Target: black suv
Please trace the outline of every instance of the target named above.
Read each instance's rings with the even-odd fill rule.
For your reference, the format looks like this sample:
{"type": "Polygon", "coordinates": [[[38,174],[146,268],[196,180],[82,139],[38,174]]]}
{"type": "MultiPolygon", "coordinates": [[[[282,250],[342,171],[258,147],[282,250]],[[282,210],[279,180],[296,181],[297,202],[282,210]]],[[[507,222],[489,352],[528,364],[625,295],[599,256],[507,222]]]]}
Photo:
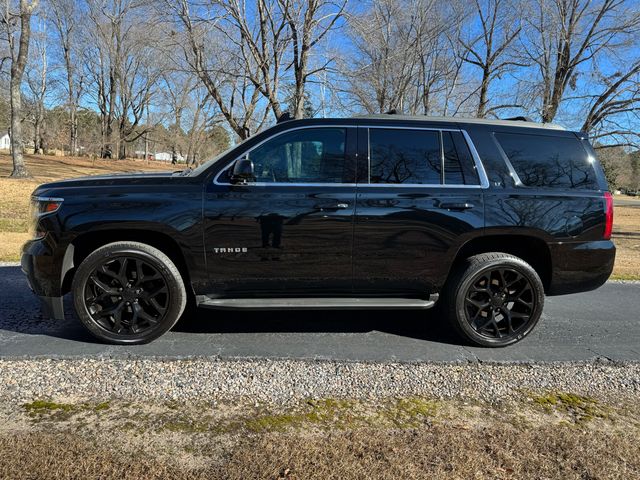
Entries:
{"type": "Polygon", "coordinates": [[[522,120],[497,121],[379,115],[345,119],[312,119],[281,122],[196,169],[172,173],[96,176],[41,185],[33,194],[33,239],[23,247],[22,267],[49,316],[63,319],[63,295],[72,291],[78,318],[96,337],[112,343],[133,344],[149,342],[171,329],[189,304],[218,309],[429,309],[437,302],[441,313],[468,342],[484,346],[506,346],[527,336],[541,316],[545,296],[592,290],[605,283],[613,268],[615,249],[611,239],[613,208],[605,177],[585,134],[522,120]]]}

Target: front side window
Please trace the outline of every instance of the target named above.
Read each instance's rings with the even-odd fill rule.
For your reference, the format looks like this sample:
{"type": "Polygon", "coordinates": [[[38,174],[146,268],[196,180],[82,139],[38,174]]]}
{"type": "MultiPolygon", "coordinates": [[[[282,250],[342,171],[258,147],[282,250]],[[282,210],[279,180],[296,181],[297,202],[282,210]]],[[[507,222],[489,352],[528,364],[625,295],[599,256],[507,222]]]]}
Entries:
{"type": "Polygon", "coordinates": [[[278,183],[349,183],[353,181],[348,179],[345,157],[346,129],[340,128],[310,128],[291,131],[278,136],[264,143],[249,153],[249,159],[254,163],[254,174],[257,182],[278,183]]]}
{"type": "Polygon", "coordinates": [[[540,135],[501,133],[494,133],[496,138],[521,181],[525,186],[570,189],[598,189],[598,184],[594,168],[585,149],[577,138],[540,135]]]}
{"type": "Polygon", "coordinates": [[[399,184],[441,184],[441,163],[439,131],[373,128],[369,132],[370,158],[370,183],[399,184]]]}

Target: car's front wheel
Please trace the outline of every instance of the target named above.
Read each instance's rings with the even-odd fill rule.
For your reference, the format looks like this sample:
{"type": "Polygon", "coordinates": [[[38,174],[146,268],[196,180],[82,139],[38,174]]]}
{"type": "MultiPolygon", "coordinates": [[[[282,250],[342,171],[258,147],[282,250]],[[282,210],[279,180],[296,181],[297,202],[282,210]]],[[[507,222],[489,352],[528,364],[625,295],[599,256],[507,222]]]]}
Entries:
{"type": "Polygon", "coordinates": [[[128,241],[107,244],[97,249],[86,257],[79,266],[73,280],[72,288],[75,310],[81,322],[97,339],[114,344],[140,344],[152,341],[173,327],[185,309],[187,298],[184,283],[178,269],[169,257],[159,250],[143,243],[128,241]]]}
{"type": "Polygon", "coordinates": [[[446,297],[449,321],[457,332],[466,340],[475,345],[490,347],[502,347],[518,342],[531,332],[540,318],[544,303],[544,288],[536,271],[526,262],[519,257],[499,252],[478,254],[469,258],[460,267],[449,282],[445,293],[446,297]]]}

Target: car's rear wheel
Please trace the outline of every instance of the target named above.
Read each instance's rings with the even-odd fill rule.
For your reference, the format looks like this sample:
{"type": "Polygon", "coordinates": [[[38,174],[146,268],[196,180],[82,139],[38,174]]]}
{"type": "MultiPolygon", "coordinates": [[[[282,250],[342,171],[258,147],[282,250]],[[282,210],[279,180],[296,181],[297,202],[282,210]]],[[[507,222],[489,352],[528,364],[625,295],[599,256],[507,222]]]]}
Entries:
{"type": "Polygon", "coordinates": [[[138,344],[150,342],[172,328],[181,315],[187,302],[185,287],[179,271],[171,259],[160,250],[140,242],[115,242],[98,248],[84,259],[74,276],[72,288],[76,313],[83,324],[94,336],[103,341],[116,344],[138,344]]]}
{"type": "Polygon", "coordinates": [[[494,252],[476,255],[467,259],[448,283],[445,296],[447,303],[449,321],[457,332],[466,340],[474,345],[492,347],[502,347],[518,342],[531,332],[540,318],[544,303],[544,288],[536,271],[522,259],[505,253],[494,252]]]}

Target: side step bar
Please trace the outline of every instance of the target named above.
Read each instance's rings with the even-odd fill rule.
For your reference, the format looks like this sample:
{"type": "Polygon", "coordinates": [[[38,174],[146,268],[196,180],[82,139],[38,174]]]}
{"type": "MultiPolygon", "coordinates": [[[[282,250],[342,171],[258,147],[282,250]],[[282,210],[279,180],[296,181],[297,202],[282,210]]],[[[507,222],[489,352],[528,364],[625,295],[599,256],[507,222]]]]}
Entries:
{"type": "Polygon", "coordinates": [[[269,298],[265,299],[245,298],[235,298],[223,299],[200,296],[197,303],[199,307],[228,310],[333,310],[356,309],[386,309],[390,310],[405,309],[428,309],[436,305],[434,300],[409,299],[405,298],[269,298]]]}

